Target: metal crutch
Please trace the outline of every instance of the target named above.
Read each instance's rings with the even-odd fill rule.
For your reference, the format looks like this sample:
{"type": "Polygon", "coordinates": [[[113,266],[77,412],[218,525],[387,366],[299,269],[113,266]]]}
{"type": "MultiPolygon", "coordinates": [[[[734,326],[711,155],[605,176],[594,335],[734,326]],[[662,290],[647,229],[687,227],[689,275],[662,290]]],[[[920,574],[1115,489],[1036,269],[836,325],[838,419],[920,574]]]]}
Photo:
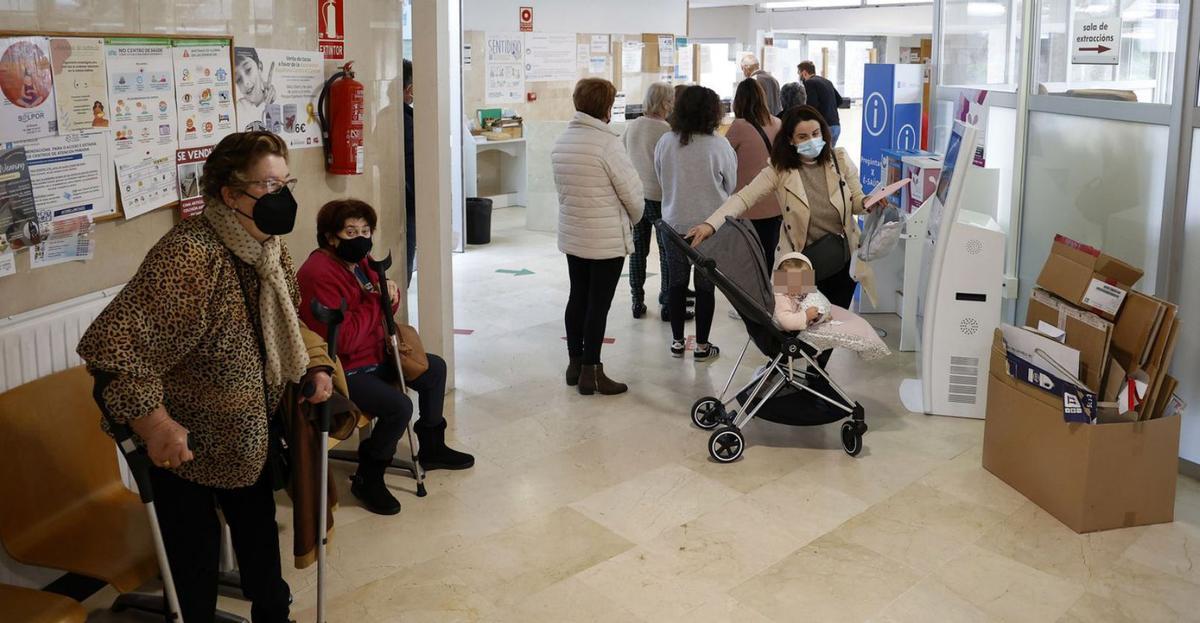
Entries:
{"type": "MultiPolygon", "coordinates": [[[[163,583],[168,609],[167,616],[169,622],[184,623],[173,578],[155,508],[154,496],[150,478],[150,469],[152,465],[148,452],[133,441],[133,434],[130,426],[118,424],[112,416],[102,393],[112,379],[106,375],[96,373],[93,391],[93,397],[109,426],[110,431],[120,451],[124,457],[137,486],[139,495],[146,509],[159,568],[163,583]]],[[[190,436],[187,443],[191,450],[190,436]]]]}
{"type": "MultiPolygon", "coordinates": [[[[392,266],[392,257],[390,253],[384,260],[376,260],[368,257],[368,264],[376,273],[378,277],[377,287],[380,291],[380,298],[385,325],[394,359],[396,374],[403,392],[407,395],[407,388],[402,370],[396,326],[389,294],[386,285],[386,270],[392,266]]],[[[410,416],[407,427],[412,465],[412,472],[417,482],[416,487],[416,496],[425,497],[427,492],[424,482],[425,472],[418,462],[414,432],[413,420],[410,416]]]]}
{"type": "MultiPolygon", "coordinates": [[[[327,400],[315,406],[316,421],[320,435],[320,461],[318,521],[318,545],[317,556],[318,566],[317,623],[325,623],[326,598],[325,591],[325,575],[327,531],[328,485],[328,442],[331,425],[330,407],[327,400]]],[[[314,298],[309,306],[315,318],[327,327],[326,339],[327,353],[336,363],[337,355],[336,345],[338,329],[343,320],[346,307],[344,298],[337,309],[324,306],[314,298]]],[[[301,391],[306,396],[311,396],[315,391],[315,387],[309,382],[301,391]]]]}

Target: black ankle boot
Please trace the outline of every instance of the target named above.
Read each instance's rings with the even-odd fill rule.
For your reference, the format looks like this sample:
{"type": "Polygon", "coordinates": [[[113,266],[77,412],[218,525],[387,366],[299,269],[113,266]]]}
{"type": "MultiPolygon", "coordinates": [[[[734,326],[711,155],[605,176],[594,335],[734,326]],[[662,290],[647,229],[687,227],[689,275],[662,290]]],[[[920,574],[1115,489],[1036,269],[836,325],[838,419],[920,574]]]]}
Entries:
{"type": "Polygon", "coordinates": [[[451,470],[461,470],[471,468],[474,464],[474,456],[451,449],[445,443],[446,422],[443,420],[440,425],[429,427],[416,426],[415,430],[418,438],[419,446],[418,460],[425,471],[442,469],[451,470]]]}
{"type": "Polygon", "coordinates": [[[582,356],[569,356],[569,364],[565,374],[565,379],[568,386],[576,386],[579,382],[581,372],[582,360],[582,356]]]}
{"type": "Polygon", "coordinates": [[[389,491],[383,478],[390,461],[364,460],[359,465],[357,472],[351,479],[352,483],[351,493],[361,501],[366,509],[373,513],[384,515],[393,515],[399,513],[401,509],[401,505],[389,491]]]}

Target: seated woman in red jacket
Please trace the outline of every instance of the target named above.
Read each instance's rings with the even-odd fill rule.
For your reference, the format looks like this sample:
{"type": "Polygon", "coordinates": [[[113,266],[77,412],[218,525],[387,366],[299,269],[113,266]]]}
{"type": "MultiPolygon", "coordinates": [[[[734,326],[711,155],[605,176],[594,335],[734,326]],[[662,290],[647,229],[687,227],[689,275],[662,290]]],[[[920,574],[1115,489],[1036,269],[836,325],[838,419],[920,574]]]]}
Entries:
{"type": "MultiPolygon", "coordinates": [[[[360,409],[376,418],[373,433],[359,445],[359,467],[353,479],[352,492],[370,511],[380,514],[396,514],[401,506],[384,485],[383,475],[413,414],[413,402],[398,388],[394,365],[385,347],[387,338],[378,290],[378,275],[366,263],[378,215],[370,205],[358,199],[333,200],[322,207],[317,216],[318,249],[312,252],[297,274],[302,300],[301,319],[312,330],[324,335],[325,327],[314,318],[308,304],[314,297],[324,305],[335,308],[343,298],[348,306],[338,336],[338,357],[345,371],[350,397],[360,409]]],[[[475,462],[473,456],[448,448],[445,444],[446,422],[443,417],[446,377],[446,362],[437,355],[428,354],[429,369],[407,384],[418,393],[420,417],[414,426],[419,442],[419,461],[426,470],[471,468],[475,462]]],[[[390,279],[387,283],[393,312],[398,308],[398,288],[390,279]]]]}

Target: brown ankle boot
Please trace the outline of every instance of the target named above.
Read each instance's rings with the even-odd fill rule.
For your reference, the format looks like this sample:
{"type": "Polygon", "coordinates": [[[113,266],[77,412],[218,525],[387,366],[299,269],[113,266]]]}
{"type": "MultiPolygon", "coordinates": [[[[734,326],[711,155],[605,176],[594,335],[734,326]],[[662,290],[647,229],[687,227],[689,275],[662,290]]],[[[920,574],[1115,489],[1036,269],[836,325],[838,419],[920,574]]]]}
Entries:
{"type": "Polygon", "coordinates": [[[628,390],[628,385],[609,379],[604,373],[603,364],[582,366],[578,389],[579,393],[583,395],[591,395],[596,392],[605,395],[612,395],[624,393],[628,390]]]}
{"type": "Polygon", "coordinates": [[[582,360],[582,356],[570,356],[569,363],[565,375],[566,382],[568,386],[575,386],[579,384],[581,374],[582,360]]]}

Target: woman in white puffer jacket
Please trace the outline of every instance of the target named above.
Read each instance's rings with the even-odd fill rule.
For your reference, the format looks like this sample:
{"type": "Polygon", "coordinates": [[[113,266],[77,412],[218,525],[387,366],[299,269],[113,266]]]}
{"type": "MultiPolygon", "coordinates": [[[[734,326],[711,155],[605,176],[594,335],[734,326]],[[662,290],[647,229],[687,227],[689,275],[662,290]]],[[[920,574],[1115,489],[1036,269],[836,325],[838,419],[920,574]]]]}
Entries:
{"type": "Polygon", "coordinates": [[[577,83],[572,97],[577,112],[557,141],[551,154],[555,183],[559,198],[558,247],[567,257],[570,279],[570,293],[565,315],[569,360],[565,380],[582,394],[618,394],[627,391],[627,385],[606,378],[600,359],[608,312],[627,256],[633,249],[632,225],[641,219],[644,208],[642,183],[623,146],[620,136],[609,125],[616,89],[612,83],[604,79],[588,78],[577,83]]]}

